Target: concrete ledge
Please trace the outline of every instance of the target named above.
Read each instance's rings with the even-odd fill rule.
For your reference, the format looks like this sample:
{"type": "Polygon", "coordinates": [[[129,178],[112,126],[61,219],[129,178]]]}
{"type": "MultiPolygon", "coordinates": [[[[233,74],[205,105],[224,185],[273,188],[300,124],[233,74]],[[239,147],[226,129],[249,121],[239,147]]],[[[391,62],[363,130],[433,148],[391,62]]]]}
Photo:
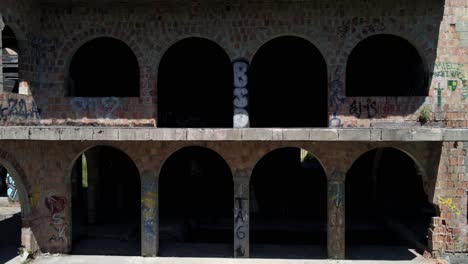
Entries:
{"type": "Polygon", "coordinates": [[[0,128],[0,140],[30,140],[69,141],[468,141],[468,129],[430,128],[401,128],[397,129],[387,128],[363,128],[341,129],[318,128],[298,129],[266,128],[228,129],[205,129],[189,128],[185,129],[157,128],[131,128],[109,127],[51,127],[23,126],[19,127],[9,126],[0,128]]]}

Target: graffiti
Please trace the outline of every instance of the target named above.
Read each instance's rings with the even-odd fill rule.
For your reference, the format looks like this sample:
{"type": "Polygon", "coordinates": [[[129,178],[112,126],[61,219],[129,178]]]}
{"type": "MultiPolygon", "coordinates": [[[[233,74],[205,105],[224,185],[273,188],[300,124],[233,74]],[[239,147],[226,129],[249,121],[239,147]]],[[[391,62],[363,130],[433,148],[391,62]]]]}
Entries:
{"type": "Polygon", "coordinates": [[[351,104],[349,109],[349,113],[354,115],[359,118],[361,117],[363,110],[364,109],[367,113],[367,117],[369,118],[373,118],[377,113],[377,102],[367,98],[366,103],[357,102],[355,99],[351,104]]]}
{"type": "Polygon", "coordinates": [[[239,128],[249,127],[249,117],[247,108],[248,106],[248,91],[247,87],[248,83],[248,77],[247,72],[249,66],[247,62],[241,61],[237,61],[233,63],[234,77],[234,127],[239,128]]]}
{"type": "Polygon", "coordinates": [[[343,127],[343,125],[341,119],[339,119],[336,115],[336,113],[334,113],[333,112],[332,117],[329,122],[329,127],[334,128],[339,128],[343,127]]]}
{"type": "Polygon", "coordinates": [[[9,173],[7,173],[6,179],[7,193],[8,199],[12,201],[18,201],[18,196],[15,182],[9,173]]]}
{"type": "Polygon", "coordinates": [[[154,191],[157,190],[155,181],[150,181],[143,185],[142,190],[143,194],[141,199],[141,203],[143,223],[143,228],[146,240],[152,241],[156,238],[155,231],[155,225],[157,208],[157,193],[154,191]]]}
{"type": "Polygon", "coordinates": [[[453,202],[452,198],[448,198],[444,199],[440,197],[438,197],[439,202],[441,206],[447,206],[447,207],[450,211],[458,216],[461,215],[461,212],[453,202]]]}
{"type": "Polygon", "coordinates": [[[339,110],[340,106],[341,105],[345,103],[344,88],[344,84],[342,80],[341,79],[341,67],[337,67],[335,71],[335,79],[331,81],[330,86],[330,90],[329,105],[334,106],[334,110],[335,114],[339,110]]]}
{"type": "Polygon", "coordinates": [[[235,221],[236,225],[238,225],[235,231],[237,239],[241,240],[245,238],[246,236],[244,223],[247,221],[247,215],[244,211],[244,205],[243,207],[244,202],[248,199],[240,197],[236,197],[235,200],[237,204],[235,216],[235,221]]]}
{"type": "Polygon", "coordinates": [[[94,98],[90,98],[76,97],[71,100],[71,105],[77,119],[78,118],[84,117],[90,114],[94,114],[98,118],[112,118],[113,114],[120,108],[121,102],[119,98],[115,97],[94,98]]]}
{"type": "Polygon", "coordinates": [[[49,195],[44,200],[46,208],[48,209],[51,215],[50,220],[50,226],[57,232],[56,236],[55,233],[49,240],[49,242],[55,241],[56,242],[60,241],[64,243],[68,242],[65,232],[68,226],[65,219],[65,215],[64,211],[66,202],[66,198],[61,196],[53,195],[49,195]]]}
{"type": "Polygon", "coordinates": [[[2,120],[11,119],[40,119],[40,115],[41,111],[37,106],[33,100],[32,104],[31,109],[28,109],[26,101],[23,99],[9,98],[6,105],[4,107],[3,103],[0,103],[0,117],[2,120]]]}
{"type": "MultiPolygon", "coordinates": [[[[466,99],[468,96],[468,86],[466,76],[464,70],[464,64],[455,63],[449,62],[439,62],[435,64],[435,69],[433,75],[433,77],[441,83],[445,84],[448,91],[455,92],[460,86],[461,88],[462,99],[466,99]]],[[[439,86],[437,89],[441,88],[439,86]]]]}
{"type": "Polygon", "coordinates": [[[343,21],[341,25],[338,28],[338,36],[341,38],[345,38],[349,34],[359,33],[366,34],[384,31],[386,27],[382,19],[378,18],[362,18],[354,17],[354,18],[343,21]]]}
{"type": "Polygon", "coordinates": [[[439,107],[439,109],[442,105],[442,91],[445,89],[441,88],[440,83],[438,84],[438,88],[435,88],[435,89],[437,93],[437,107],[439,107]]]}

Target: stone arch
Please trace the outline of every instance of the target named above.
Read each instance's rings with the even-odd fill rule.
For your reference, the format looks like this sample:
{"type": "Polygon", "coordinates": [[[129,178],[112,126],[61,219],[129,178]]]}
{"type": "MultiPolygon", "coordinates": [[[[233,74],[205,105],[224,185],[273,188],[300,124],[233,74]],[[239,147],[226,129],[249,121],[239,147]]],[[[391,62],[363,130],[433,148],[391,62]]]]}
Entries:
{"type": "Polygon", "coordinates": [[[353,45],[346,62],[346,78],[345,91],[348,96],[427,96],[429,87],[429,77],[427,63],[425,58],[417,48],[407,39],[398,35],[381,33],[368,36],[353,45]],[[382,71],[389,75],[388,71],[393,65],[398,63],[395,59],[412,59],[411,63],[406,64],[403,60],[399,63],[412,66],[412,70],[415,74],[406,74],[409,70],[396,73],[398,79],[392,79],[393,81],[388,84],[389,87],[384,86],[385,90],[382,91],[378,90],[372,92],[368,86],[363,89],[359,87],[376,83],[380,80],[385,84],[384,78],[380,78],[366,82],[364,79],[364,66],[359,63],[367,62],[367,66],[376,71],[375,75],[379,76],[377,72],[382,71]],[[389,49],[395,52],[398,45],[402,46],[397,52],[402,52],[406,51],[408,54],[399,57],[395,54],[389,55],[381,60],[389,59],[390,66],[384,61],[382,65],[387,65],[388,69],[379,69],[378,65],[369,65],[368,60],[374,60],[376,51],[370,50],[370,46],[376,49],[381,49],[379,54],[386,54],[385,49],[389,49]],[[398,91],[399,90],[390,89],[390,85],[399,88],[415,88],[415,90],[411,95],[406,89],[398,91]],[[386,43],[393,43],[386,47],[380,47],[386,43]],[[404,81],[400,79],[405,77],[404,81]],[[407,83],[411,80],[411,84],[407,83]]]}
{"type": "Polygon", "coordinates": [[[328,68],[327,63],[321,51],[311,42],[306,39],[292,35],[285,35],[270,40],[262,45],[252,58],[249,69],[249,103],[250,109],[249,114],[251,127],[328,127],[328,68]],[[271,78],[272,74],[276,78],[271,78]],[[288,88],[288,92],[283,91],[288,88]]]}
{"type": "Polygon", "coordinates": [[[308,258],[326,258],[326,250],[317,250],[302,252],[297,251],[295,256],[289,256],[286,251],[282,251],[279,247],[275,249],[271,248],[270,256],[264,256],[259,252],[254,252],[257,246],[267,248],[271,244],[286,246],[297,245],[306,246],[317,245],[324,249],[327,241],[327,191],[328,181],[325,170],[320,161],[311,153],[300,147],[281,146],[269,151],[258,160],[253,170],[250,179],[250,219],[251,223],[250,240],[254,246],[250,254],[255,257],[308,258]],[[286,225],[290,227],[285,229],[286,225]]]}
{"type": "Polygon", "coordinates": [[[211,127],[218,128],[223,127],[227,128],[233,126],[232,86],[233,76],[231,61],[224,49],[215,42],[209,39],[197,37],[190,37],[178,41],[167,49],[159,62],[157,87],[158,127],[211,127]]]}
{"type": "Polygon", "coordinates": [[[247,58],[245,59],[251,63],[256,54],[261,48],[263,46],[267,43],[276,39],[283,37],[288,37],[286,36],[294,37],[306,40],[310,43],[319,51],[326,63],[326,65],[331,65],[330,59],[330,55],[325,51],[329,50],[325,47],[328,43],[322,41],[318,41],[317,38],[313,38],[321,34],[306,35],[308,34],[299,34],[287,31],[279,33],[269,35],[265,37],[261,37],[255,41],[255,43],[250,46],[248,54],[241,55],[240,58],[247,58]]]}
{"type": "Polygon", "coordinates": [[[148,84],[145,80],[143,72],[150,64],[149,58],[145,54],[142,44],[134,40],[134,37],[130,34],[126,34],[125,31],[112,31],[113,27],[104,27],[98,34],[95,29],[88,27],[88,28],[80,32],[70,36],[57,50],[58,50],[56,58],[62,61],[59,65],[64,75],[64,79],[60,80],[64,82],[63,86],[63,93],[66,97],[69,89],[67,81],[70,77],[69,69],[74,55],[83,45],[93,40],[100,38],[110,38],[118,40],[124,43],[128,46],[136,58],[139,68],[140,75],[139,86],[140,96],[142,92],[143,87],[147,89],[148,84]]]}
{"type": "Polygon", "coordinates": [[[29,218],[31,214],[33,209],[30,202],[31,197],[29,194],[30,186],[27,179],[26,175],[24,171],[13,155],[3,150],[0,150],[0,165],[4,166],[11,175],[15,183],[17,189],[19,193],[19,199],[21,207],[21,214],[23,219],[29,218]]]}
{"type": "Polygon", "coordinates": [[[90,40],[81,45],[69,59],[67,63],[68,67],[66,89],[69,96],[94,97],[139,97],[141,88],[141,71],[137,56],[128,44],[121,40],[113,37],[101,36],[90,40]],[[120,75],[122,78],[117,81],[112,79],[102,80],[96,71],[103,71],[106,78],[114,74],[120,75]],[[100,67],[91,70],[87,69],[90,67],[100,67]],[[76,84],[71,82],[74,76],[76,84]],[[91,64],[96,66],[85,65],[85,63],[91,64]],[[105,90],[98,89],[103,86],[105,90]]]}
{"type": "Polygon", "coordinates": [[[223,257],[232,256],[231,248],[233,229],[233,220],[232,216],[234,184],[231,168],[222,156],[210,148],[198,146],[186,146],[170,153],[161,165],[158,181],[159,189],[158,193],[160,201],[158,200],[160,225],[160,256],[166,256],[201,257],[214,256],[223,257]],[[174,243],[180,245],[178,253],[173,247],[174,243]],[[198,252],[193,252],[192,247],[199,248],[198,252]],[[211,249],[203,245],[212,245],[211,249]]]}
{"type": "MultiPolygon", "coordinates": [[[[404,258],[405,246],[417,248],[419,250],[426,250],[428,245],[427,236],[427,231],[432,218],[437,214],[437,209],[429,199],[430,195],[426,191],[424,187],[424,180],[425,170],[414,156],[409,152],[398,147],[384,145],[370,149],[360,154],[346,173],[346,221],[347,243],[352,246],[374,244],[378,246],[400,246],[395,256],[399,255],[404,258]],[[363,225],[369,226],[366,230],[358,227],[363,225]],[[391,165],[391,162],[397,162],[399,166],[391,165]],[[415,223],[421,224],[416,227],[415,223]]],[[[350,249],[348,257],[353,258],[358,256],[350,249]]],[[[386,253],[379,253],[372,258],[386,253]]]]}
{"type": "MultiPolygon", "coordinates": [[[[144,183],[140,168],[136,160],[123,149],[113,144],[107,144],[96,143],[87,146],[72,154],[72,159],[66,170],[66,214],[69,218],[69,226],[73,228],[67,229],[69,239],[67,249],[78,254],[135,255],[140,255],[142,242],[138,237],[145,236],[139,222],[143,219],[141,207],[142,188],[144,183]],[[81,196],[87,196],[91,200],[89,191],[83,192],[82,180],[81,176],[76,179],[77,168],[81,172],[83,168],[80,159],[86,153],[87,174],[86,187],[93,185],[92,196],[96,197],[98,192],[101,197],[105,197],[112,193],[116,193],[113,198],[108,198],[123,208],[127,213],[122,216],[129,216],[116,219],[97,212],[104,208],[100,199],[94,198],[93,207],[94,213],[89,213],[89,203],[82,211],[81,196]],[[106,239],[110,239],[110,243],[116,239],[123,242],[111,248],[103,249],[102,253],[98,248],[89,248],[79,241],[84,238],[86,244],[88,224],[94,224],[94,228],[98,228],[103,224],[115,226],[125,222],[125,228],[118,228],[118,233],[110,230],[102,231],[94,239],[100,240],[104,235],[106,239]],[[109,177],[109,173],[114,173],[116,169],[109,168],[102,169],[103,161],[101,156],[105,150],[108,159],[104,160],[117,165],[121,180],[126,178],[129,182],[121,183],[117,173],[109,177]],[[120,185],[110,192],[105,183],[114,182],[120,185]],[[122,197],[131,197],[133,199],[123,199],[122,197]],[[116,195],[122,198],[116,200],[116,195]],[[94,166],[91,170],[91,161],[94,166]],[[93,181],[89,180],[92,175],[93,181]],[[99,153],[94,151],[99,149],[99,153]],[[81,215],[83,210],[85,214],[81,215]]],[[[117,205],[112,208],[105,207],[115,213],[117,205]]]]}

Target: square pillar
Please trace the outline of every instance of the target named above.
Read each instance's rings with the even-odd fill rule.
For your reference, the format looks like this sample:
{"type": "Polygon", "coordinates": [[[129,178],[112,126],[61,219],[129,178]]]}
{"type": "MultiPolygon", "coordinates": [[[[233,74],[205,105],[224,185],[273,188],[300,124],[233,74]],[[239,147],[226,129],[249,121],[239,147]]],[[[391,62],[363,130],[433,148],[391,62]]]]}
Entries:
{"type": "Polygon", "coordinates": [[[158,212],[159,208],[158,205],[159,201],[158,190],[159,178],[154,173],[148,172],[143,172],[141,175],[141,255],[145,257],[154,257],[158,255],[159,243],[159,223],[158,212]]]}
{"type": "Polygon", "coordinates": [[[233,63],[234,84],[234,107],[233,128],[246,128],[250,126],[248,107],[249,102],[248,99],[248,87],[247,89],[248,81],[248,74],[247,76],[249,66],[247,62],[242,60],[238,60],[233,63]]]}
{"type": "Polygon", "coordinates": [[[332,259],[345,259],[345,182],[340,180],[341,181],[328,181],[328,196],[327,201],[328,213],[327,236],[327,245],[328,257],[332,259]]]}
{"type": "Polygon", "coordinates": [[[234,254],[233,254],[235,258],[248,258],[250,254],[249,241],[250,241],[249,236],[249,205],[250,201],[249,186],[249,178],[245,177],[234,177],[234,254]]]}

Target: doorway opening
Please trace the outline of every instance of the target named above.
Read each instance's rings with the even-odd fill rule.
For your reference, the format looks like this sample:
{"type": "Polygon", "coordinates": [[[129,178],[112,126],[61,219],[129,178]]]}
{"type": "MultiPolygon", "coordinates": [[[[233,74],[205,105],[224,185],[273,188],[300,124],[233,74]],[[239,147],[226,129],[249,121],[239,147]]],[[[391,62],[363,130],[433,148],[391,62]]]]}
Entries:
{"type": "Polygon", "coordinates": [[[201,147],[186,147],[172,154],[165,162],[161,170],[159,188],[160,204],[160,256],[191,257],[232,257],[233,239],[233,181],[231,172],[229,167],[222,157],[212,150],[201,147]]]}
{"type": "Polygon", "coordinates": [[[72,238],[72,254],[97,255],[128,255],[133,256],[140,255],[141,249],[140,243],[141,239],[141,204],[141,187],[138,169],[131,159],[123,152],[112,147],[104,146],[98,146],[85,151],[76,161],[73,168],[72,177],[72,238]]]}
{"type": "Polygon", "coordinates": [[[327,179],[323,168],[318,160],[308,151],[298,148],[282,148],[273,151],[262,158],[254,168],[251,180],[251,203],[250,207],[251,215],[250,231],[251,251],[251,257],[270,258],[327,258],[326,246],[327,232],[327,179]]]}

